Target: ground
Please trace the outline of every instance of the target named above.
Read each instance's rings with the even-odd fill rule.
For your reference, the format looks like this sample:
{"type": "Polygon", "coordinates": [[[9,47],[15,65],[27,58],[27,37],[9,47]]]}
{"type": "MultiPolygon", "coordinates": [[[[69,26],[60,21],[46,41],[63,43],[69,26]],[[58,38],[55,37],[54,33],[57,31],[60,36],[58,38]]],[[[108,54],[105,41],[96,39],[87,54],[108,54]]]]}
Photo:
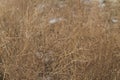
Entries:
{"type": "Polygon", "coordinates": [[[113,2],[106,0],[105,3],[101,3],[95,0],[38,0],[0,0],[0,80],[120,80],[120,13],[120,2],[113,2]]]}

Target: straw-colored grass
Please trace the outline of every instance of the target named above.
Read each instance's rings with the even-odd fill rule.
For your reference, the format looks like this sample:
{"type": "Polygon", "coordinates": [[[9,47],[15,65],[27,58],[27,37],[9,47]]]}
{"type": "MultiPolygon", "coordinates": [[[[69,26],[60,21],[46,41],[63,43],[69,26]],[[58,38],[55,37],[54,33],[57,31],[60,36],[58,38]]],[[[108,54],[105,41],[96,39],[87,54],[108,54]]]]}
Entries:
{"type": "Polygon", "coordinates": [[[0,80],[120,80],[120,7],[119,2],[113,4],[107,0],[105,7],[101,8],[96,0],[90,3],[86,2],[81,2],[78,0],[0,0],[0,80]]]}

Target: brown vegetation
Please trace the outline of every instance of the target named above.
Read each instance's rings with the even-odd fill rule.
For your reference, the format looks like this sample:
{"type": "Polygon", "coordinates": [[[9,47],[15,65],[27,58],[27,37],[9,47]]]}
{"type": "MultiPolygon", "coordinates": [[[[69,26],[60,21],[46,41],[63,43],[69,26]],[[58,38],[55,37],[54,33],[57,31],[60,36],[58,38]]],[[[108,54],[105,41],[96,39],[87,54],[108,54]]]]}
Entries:
{"type": "Polygon", "coordinates": [[[98,2],[95,1],[90,3],[82,2],[77,1],[79,0],[0,0],[0,58],[0,80],[120,80],[120,5],[114,5],[107,0],[106,5],[104,8],[100,8],[98,2]]]}

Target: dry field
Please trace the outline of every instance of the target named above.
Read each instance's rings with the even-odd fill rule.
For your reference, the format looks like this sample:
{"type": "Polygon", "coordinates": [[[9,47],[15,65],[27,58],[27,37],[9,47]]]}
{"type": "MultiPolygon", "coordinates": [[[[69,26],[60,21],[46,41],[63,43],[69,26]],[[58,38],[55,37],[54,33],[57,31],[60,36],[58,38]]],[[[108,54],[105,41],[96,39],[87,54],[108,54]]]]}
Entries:
{"type": "Polygon", "coordinates": [[[120,80],[120,2],[116,2],[106,1],[104,5],[100,5],[98,1],[81,0],[0,0],[0,80],[120,80]]]}

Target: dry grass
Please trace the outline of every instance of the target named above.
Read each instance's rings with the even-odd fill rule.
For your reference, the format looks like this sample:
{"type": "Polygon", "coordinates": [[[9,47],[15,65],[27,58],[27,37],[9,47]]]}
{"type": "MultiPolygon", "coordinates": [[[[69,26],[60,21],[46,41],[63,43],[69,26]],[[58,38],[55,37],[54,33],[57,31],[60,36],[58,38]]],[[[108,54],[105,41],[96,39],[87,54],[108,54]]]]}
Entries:
{"type": "Polygon", "coordinates": [[[106,2],[106,7],[102,8],[98,7],[98,2],[93,2],[89,4],[83,2],[79,2],[78,0],[24,0],[0,0],[0,7],[0,80],[120,80],[120,6],[111,4],[110,1],[106,2]]]}

